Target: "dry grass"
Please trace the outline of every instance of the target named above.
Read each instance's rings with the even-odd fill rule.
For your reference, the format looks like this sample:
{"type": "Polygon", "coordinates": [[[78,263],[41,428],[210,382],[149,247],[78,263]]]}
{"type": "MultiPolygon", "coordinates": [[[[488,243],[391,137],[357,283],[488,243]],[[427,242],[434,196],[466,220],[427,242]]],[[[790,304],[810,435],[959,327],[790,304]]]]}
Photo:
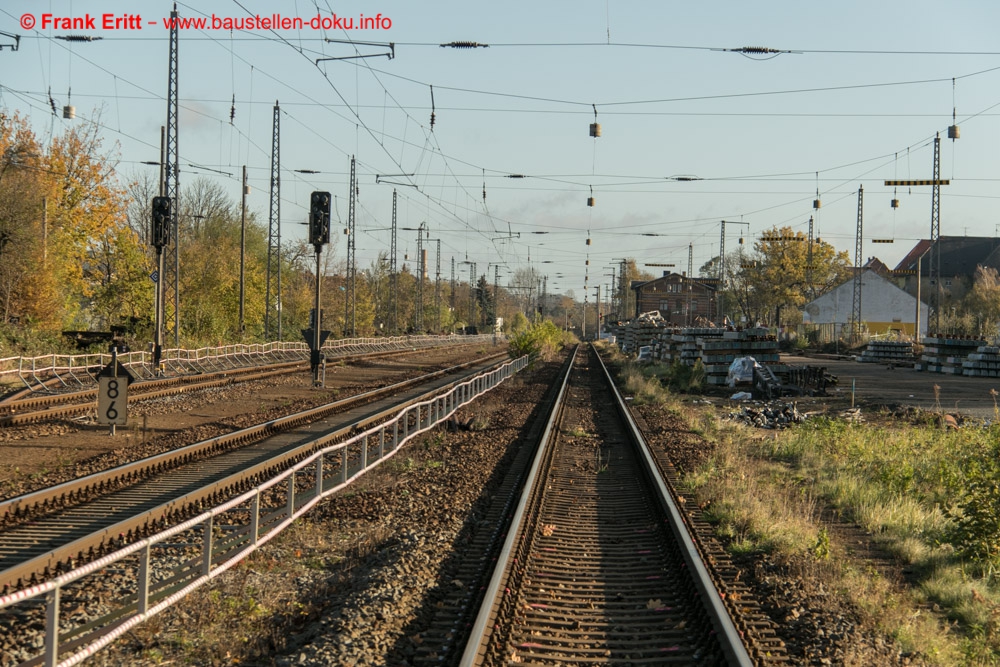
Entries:
{"type": "Polygon", "coordinates": [[[632,396],[635,405],[663,404],[670,400],[670,395],[658,376],[651,373],[638,364],[628,362],[621,366],[619,373],[619,381],[626,396],[632,396]]]}
{"type": "Polygon", "coordinates": [[[810,559],[817,564],[810,576],[819,577],[830,590],[836,590],[861,613],[862,622],[896,640],[904,650],[918,652],[933,665],[983,665],[1000,663],[1000,594],[989,571],[958,560],[948,540],[949,523],[940,506],[953,500],[958,453],[982,446],[983,432],[946,432],[922,426],[883,427],[820,422],[794,430],[762,436],[761,432],[734,425],[706,431],[716,443],[716,452],[703,468],[686,479],[720,532],[731,539],[733,551],[748,553],[773,552],[810,559]],[[831,539],[829,546],[821,517],[823,508],[833,508],[868,531],[875,545],[915,572],[920,581],[912,588],[886,580],[845,546],[831,539]]]}

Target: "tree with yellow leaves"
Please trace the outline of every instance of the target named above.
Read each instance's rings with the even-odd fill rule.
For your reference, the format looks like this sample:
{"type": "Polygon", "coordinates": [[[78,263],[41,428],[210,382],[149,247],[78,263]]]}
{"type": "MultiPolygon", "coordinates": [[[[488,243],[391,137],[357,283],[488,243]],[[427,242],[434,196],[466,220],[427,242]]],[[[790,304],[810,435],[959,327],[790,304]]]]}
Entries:
{"type": "Polygon", "coordinates": [[[782,312],[786,309],[797,309],[845,281],[852,275],[852,265],[846,252],[837,252],[833,246],[821,240],[813,240],[810,259],[810,245],[807,236],[788,227],[779,229],[775,227],[761,235],[750,252],[738,251],[726,256],[726,300],[747,322],[778,326],[784,323],[782,312]]]}

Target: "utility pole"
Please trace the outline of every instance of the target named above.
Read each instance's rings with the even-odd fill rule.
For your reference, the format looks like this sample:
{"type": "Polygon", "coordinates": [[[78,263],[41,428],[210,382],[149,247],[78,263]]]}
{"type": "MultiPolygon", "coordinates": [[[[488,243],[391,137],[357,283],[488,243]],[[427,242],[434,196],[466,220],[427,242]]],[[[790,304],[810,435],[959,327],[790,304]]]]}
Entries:
{"type": "Polygon", "coordinates": [[[595,339],[599,341],[601,332],[601,310],[600,285],[597,285],[594,289],[596,290],[595,301],[595,305],[597,318],[596,323],[596,332],[595,339]]]}
{"type": "Polygon", "coordinates": [[[626,269],[626,259],[621,259],[619,263],[619,276],[618,280],[619,300],[619,307],[620,309],[619,318],[623,320],[630,319],[628,308],[628,295],[626,291],[625,279],[626,269]]]}
{"type": "Polygon", "coordinates": [[[345,306],[345,336],[356,337],[356,275],[355,218],[357,187],[355,164],[355,157],[352,155],[350,165],[350,184],[348,218],[347,280],[345,306]]]}
{"type": "Polygon", "coordinates": [[[615,272],[614,267],[610,267],[612,272],[603,274],[611,278],[611,289],[608,293],[608,307],[609,311],[615,314],[615,320],[619,319],[618,311],[618,307],[615,303],[618,299],[618,287],[617,282],[618,274],[615,272]]]}
{"type": "Polygon", "coordinates": [[[931,246],[932,250],[930,272],[931,283],[935,286],[934,297],[934,327],[936,331],[940,332],[940,313],[942,306],[943,289],[941,282],[940,213],[940,136],[936,134],[934,142],[932,186],[931,235],[931,246]]]}
{"type": "Polygon", "coordinates": [[[545,310],[547,303],[547,274],[542,279],[542,290],[541,301],[539,310],[543,320],[545,316],[545,310]]]}
{"type": "MultiPolygon", "coordinates": [[[[717,305],[719,326],[722,326],[725,317],[724,308],[724,301],[722,293],[725,287],[725,234],[726,224],[746,225],[749,229],[749,223],[743,222],[721,220],[721,226],[720,243],[719,270],[718,272],[719,282],[717,292],[717,305]]],[[[740,239],[740,245],[744,244],[742,236],[740,239]]]]}
{"type": "Polygon", "coordinates": [[[441,327],[441,239],[436,239],[436,261],[435,284],[435,306],[436,332],[440,333],[441,327]]]}
{"type": "Polygon", "coordinates": [[[454,255],[451,259],[450,294],[450,308],[452,312],[453,321],[457,319],[457,313],[455,312],[456,302],[456,288],[457,284],[456,279],[456,265],[454,255]]]}
{"type": "Polygon", "coordinates": [[[476,302],[475,293],[476,287],[475,280],[477,275],[475,262],[470,262],[470,278],[469,282],[470,288],[470,309],[469,326],[476,326],[476,302]]]}
{"type": "Polygon", "coordinates": [[[685,323],[688,327],[692,326],[693,321],[692,304],[692,295],[693,287],[692,283],[693,279],[693,243],[689,243],[686,283],[687,289],[687,315],[685,319],[685,323]]]}
{"type": "Polygon", "coordinates": [[[425,251],[423,245],[423,239],[426,226],[426,221],[420,223],[417,229],[418,233],[417,244],[417,270],[418,274],[417,279],[416,301],[414,311],[414,328],[417,333],[423,330],[423,307],[424,303],[423,292],[426,273],[426,262],[425,251]]]}
{"type": "Polygon", "coordinates": [[[807,252],[806,279],[807,285],[811,296],[815,297],[815,288],[813,276],[814,267],[813,262],[814,227],[814,219],[811,215],[808,224],[808,243],[807,252]]]}
{"type": "Polygon", "coordinates": [[[863,186],[859,186],[858,194],[855,261],[855,270],[852,299],[851,338],[853,344],[857,344],[860,340],[862,300],[862,254],[863,232],[863,186]]]}
{"type": "Polygon", "coordinates": [[[391,325],[390,330],[392,334],[398,333],[398,299],[397,246],[397,192],[393,188],[391,230],[390,261],[390,304],[389,309],[391,320],[391,325]]]}
{"type": "Polygon", "coordinates": [[[497,346],[498,324],[498,310],[499,292],[498,288],[499,274],[499,266],[498,264],[494,266],[494,279],[493,302],[493,345],[497,346]]]}
{"type": "Polygon", "coordinates": [[[180,209],[178,123],[179,115],[178,88],[179,83],[178,68],[178,15],[176,2],[171,13],[171,24],[169,42],[166,141],[166,152],[164,181],[165,185],[165,195],[173,201],[170,208],[171,220],[171,233],[173,241],[168,250],[169,255],[165,268],[171,275],[159,275],[166,288],[164,296],[164,312],[168,302],[173,306],[170,316],[172,320],[167,323],[167,331],[173,330],[175,347],[179,347],[180,323],[179,272],[180,243],[179,222],[180,209]]]}
{"type": "MultiPolygon", "coordinates": [[[[938,133],[934,141],[933,168],[933,178],[929,180],[887,180],[883,182],[887,186],[932,186],[932,199],[930,241],[930,263],[929,278],[934,289],[934,316],[933,325],[935,332],[940,331],[940,316],[942,292],[940,269],[940,186],[950,184],[950,179],[940,179],[940,138],[938,133]]],[[[919,273],[916,280],[921,281],[919,273]]]]}
{"type": "Polygon", "coordinates": [[[281,287],[281,272],[280,249],[281,244],[280,221],[280,113],[278,101],[276,100],[273,111],[272,147],[270,181],[270,197],[266,277],[265,316],[265,340],[269,341],[272,333],[272,317],[276,324],[276,340],[282,340],[281,287]]]}
{"type": "Polygon", "coordinates": [[[246,199],[249,192],[249,187],[247,181],[247,167],[243,164],[242,171],[242,189],[241,212],[240,255],[239,311],[239,329],[241,340],[245,332],[245,263],[246,241],[246,199]]]}
{"type": "Polygon", "coordinates": [[[41,231],[42,239],[42,252],[43,268],[47,265],[47,197],[43,196],[42,201],[41,231]]]}

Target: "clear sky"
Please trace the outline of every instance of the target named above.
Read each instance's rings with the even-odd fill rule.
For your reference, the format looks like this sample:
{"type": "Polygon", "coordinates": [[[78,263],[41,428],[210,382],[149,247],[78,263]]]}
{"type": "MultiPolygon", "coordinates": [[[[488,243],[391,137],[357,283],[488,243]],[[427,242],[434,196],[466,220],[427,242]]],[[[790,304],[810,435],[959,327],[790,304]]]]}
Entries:
{"type": "MultiPolygon", "coordinates": [[[[251,15],[353,19],[378,16],[383,29],[182,30],[180,36],[180,132],[181,189],[199,175],[220,181],[238,201],[240,167],[247,164],[253,191],[248,202],[264,221],[267,216],[273,104],[281,103],[282,237],[300,239],[311,190],[331,190],[346,221],[348,156],[357,155],[359,184],[357,259],[363,269],[389,244],[392,181],[398,182],[400,228],[427,222],[433,238],[442,238],[442,274],[449,278],[451,260],[503,264],[504,275],[530,263],[549,277],[550,291],[575,291],[610,283],[608,266],[620,256],[687,269],[688,243],[693,244],[695,269],[718,253],[720,220],[748,223],[727,226],[728,251],[742,233],[749,242],[775,225],[806,231],[817,189],[823,202],[815,221],[817,234],[853,256],[858,186],[864,186],[864,253],[894,265],[930,227],[930,188],[898,189],[899,209],[889,208],[894,194],[883,180],[931,178],[933,134],[942,133],[941,175],[953,182],[942,189],[942,235],[996,235],[1000,176],[1000,4],[989,0],[945,3],[909,0],[819,2],[625,2],[614,0],[527,2],[336,2],[324,0],[207,0],[177,4],[181,16],[241,20],[251,15]],[[316,58],[385,53],[386,46],[327,43],[323,38],[395,44],[395,56],[319,62],[316,58]],[[726,50],[748,46],[790,51],[756,56],[726,50]],[[962,133],[957,142],[945,138],[954,107],[962,133]],[[456,40],[490,44],[489,48],[455,49],[438,46],[456,40]],[[588,136],[594,105],[603,133],[597,140],[588,136]],[[430,131],[432,85],[436,123],[430,131]]],[[[140,163],[158,159],[160,126],[165,124],[168,42],[163,23],[172,3],[132,0],[2,0],[0,32],[21,35],[19,51],[0,50],[0,107],[26,115],[42,139],[70,124],[98,119],[108,146],[117,144],[124,178],[153,168],[140,163]],[[95,19],[94,30],[43,26],[44,15],[95,19]],[[78,109],[76,121],[52,116],[48,91],[59,109],[69,101],[78,109]],[[104,38],[87,44],[52,39],[70,34],[104,38]],[[118,29],[102,29],[105,14],[125,18],[118,29]],[[36,22],[31,30],[21,23],[26,13],[36,22]]],[[[399,249],[414,258],[416,232],[400,230],[399,249]]],[[[344,236],[338,233],[333,251],[344,258],[344,236]]]]}

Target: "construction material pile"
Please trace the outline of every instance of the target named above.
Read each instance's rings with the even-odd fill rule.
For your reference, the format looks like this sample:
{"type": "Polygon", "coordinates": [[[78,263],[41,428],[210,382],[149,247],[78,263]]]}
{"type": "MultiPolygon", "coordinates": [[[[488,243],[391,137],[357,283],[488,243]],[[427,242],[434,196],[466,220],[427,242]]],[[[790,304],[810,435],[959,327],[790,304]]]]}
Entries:
{"type": "Polygon", "coordinates": [[[765,429],[783,429],[805,421],[807,416],[798,411],[795,403],[787,403],[779,401],[774,401],[766,403],[755,403],[751,405],[742,406],[739,411],[730,412],[726,418],[732,421],[740,422],[753,427],[765,429]]]}
{"type": "Polygon", "coordinates": [[[969,354],[966,360],[962,363],[963,375],[967,376],[982,377],[1000,377],[1000,347],[987,345],[984,345],[977,348],[976,352],[969,354]]]}
{"type": "Polygon", "coordinates": [[[638,352],[639,348],[647,346],[657,347],[660,342],[661,334],[668,326],[666,322],[658,311],[651,311],[640,315],[628,323],[624,328],[623,334],[619,338],[623,352],[634,354],[638,352]]]}
{"type": "Polygon", "coordinates": [[[746,356],[752,356],[758,363],[778,362],[778,340],[764,328],[749,328],[739,331],[724,331],[721,338],[696,337],[700,358],[706,373],[706,383],[714,385],[726,385],[730,366],[735,359],[746,356]]]}
{"type": "Polygon", "coordinates": [[[858,362],[890,364],[896,366],[912,366],[915,361],[912,342],[905,341],[878,341],[872,340],[858,358],[858,362]]]}
{"type": "Polygon", "coordinates": [[[958,375],[962,375],[964,371],[964,363],[969,359],[969,355],[974,353],[986,343],[983,338],[962,336],[953,336],[942,334],[931,334],[923,339],[924,349],[920,361],[913,366],[916,370],[958,375]]]}

